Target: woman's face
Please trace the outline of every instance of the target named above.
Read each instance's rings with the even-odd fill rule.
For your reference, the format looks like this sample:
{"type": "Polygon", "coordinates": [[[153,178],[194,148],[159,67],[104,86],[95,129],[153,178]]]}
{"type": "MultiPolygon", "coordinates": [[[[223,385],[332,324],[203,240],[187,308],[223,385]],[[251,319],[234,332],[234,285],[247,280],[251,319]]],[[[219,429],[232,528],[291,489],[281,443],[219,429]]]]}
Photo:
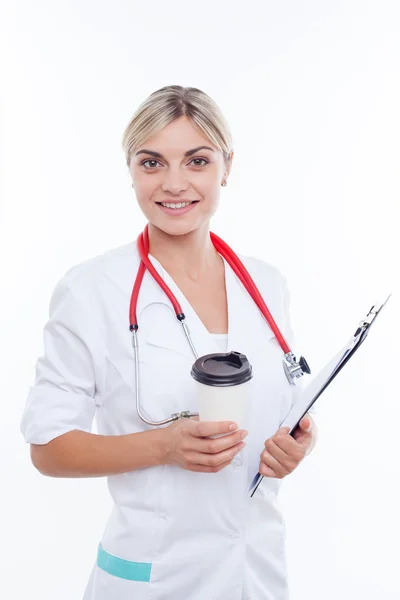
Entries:
{"type": "Polygon", "coordinates": [[[189,118],[184,116],[175,120],[134,150],[131,155],[130,172],[139,206],[149,222],[170,235],[180,235],[188,233],[205,225],[216,211],[219,201],[221,182],[227,178],[232,160],[233,151],[230,156],[229,167],[225,163],[221,150],[213,144],[189,118]]]}

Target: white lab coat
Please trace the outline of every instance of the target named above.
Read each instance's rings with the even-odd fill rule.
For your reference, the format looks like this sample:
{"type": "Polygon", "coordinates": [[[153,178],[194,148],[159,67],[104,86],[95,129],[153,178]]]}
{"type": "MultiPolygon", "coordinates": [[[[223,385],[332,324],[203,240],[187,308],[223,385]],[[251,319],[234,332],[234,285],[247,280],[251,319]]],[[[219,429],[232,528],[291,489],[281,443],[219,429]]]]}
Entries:
{"type": "MultiPolygon", "coordinates": [[[[296,389],[289,385],[282,367],[283,351],[259,311],[226,262],[225,271],[229,318],[228,349],[246,353],[255,374],[251,382],[251,409],[246,449],[229,466],[218,473],[197,473],[169,465],[146,468],[107,478],[114,507],[101,540],[94,541],[93,554],[95,563],[98,543],[107,554],[130,562],[147,564],[151,570],[149,581],[134,581],[111,573],[94,564],[83,600],[284,600],[288,598],[284,542],[285,526],[276,502],[281,480],[265,478],[253,498],[248,499],[247,488],[258,467],[265,440],[276,432],[295,399],[296,389]]],[[[36,384],[31,387],[22,420],[22,430],[27,443],[43,444],[71,430],[90,431],[95,415],[99,434],[108,435],[128,434],[149,429],[137,416],[134,398],[134,364],[129,325],[129,301],[139,262],[135,243],[130,243],[74,267],[57,284],[50,305],[50,318],[44,329],[45,354],[38,359],[36,384]]],[[[143,412],[154,421],[183,410],[196,411],[195,385],[190,375],[193,355],[169,301],[150,275],[146,272],[138,300],[140,381],[143,412]]],[[[289,322],[289,298],[285,279],[275,267],[256,259],[241,257],[257,285],[278,326],[290,345],[293,340],[289,322]]],[[[198,356],[221,350],[176,285],[155,258],[150,259],[181,303],[198,356]]]]}

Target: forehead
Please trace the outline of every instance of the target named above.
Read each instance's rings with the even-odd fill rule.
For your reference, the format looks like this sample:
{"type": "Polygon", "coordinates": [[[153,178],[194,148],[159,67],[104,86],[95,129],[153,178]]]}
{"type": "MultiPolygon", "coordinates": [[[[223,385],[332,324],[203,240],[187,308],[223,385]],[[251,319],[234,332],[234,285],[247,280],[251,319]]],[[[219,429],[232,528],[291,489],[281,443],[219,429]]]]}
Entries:
{"type": "Polygon", "coordinates": [[[155,134],[146,140],[141,146],[142,147],[163,152],[164,154],[168,152],[171,154],[173,153],[182,154],[189,149],[204,145],[209,146],[218,152],[218,149],[210,140],[195,124],[192,120],[185,116],[175,120],[167,125],[155,134]]]}

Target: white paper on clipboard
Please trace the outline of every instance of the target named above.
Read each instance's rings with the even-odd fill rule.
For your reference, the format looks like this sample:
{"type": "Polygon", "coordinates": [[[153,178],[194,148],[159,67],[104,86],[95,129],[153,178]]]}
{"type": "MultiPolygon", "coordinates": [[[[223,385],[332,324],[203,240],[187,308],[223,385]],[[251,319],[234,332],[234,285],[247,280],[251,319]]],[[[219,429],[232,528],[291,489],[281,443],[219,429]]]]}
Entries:
{"type": "MultiPolygon", "coordinates": [[[[290,427],[289,435],[291,434],[297,426],[302,418],[321,395],[329,385],[334,378],[366,338],[370,328],[383,307],[391,296],[389,296],[384,303],[372,306],[372,307],[364,320],[360,322],[358,329],[341,351],[334,356],[309,384],[307,387],[303,388],[302,392],[294,405],[279,427],[290,427]]],[[[249,488],[249,493],[252,498],[264,476],[258,473],[254,476],[249,488]]]]}

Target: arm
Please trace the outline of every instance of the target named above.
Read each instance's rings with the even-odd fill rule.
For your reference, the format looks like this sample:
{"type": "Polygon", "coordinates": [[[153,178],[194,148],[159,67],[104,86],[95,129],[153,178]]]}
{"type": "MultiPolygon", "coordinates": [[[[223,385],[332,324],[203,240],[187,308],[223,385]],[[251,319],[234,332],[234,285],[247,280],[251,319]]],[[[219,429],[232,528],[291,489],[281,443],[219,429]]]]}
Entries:
{"type": "Polygon", "coordinates": [[[118,474],[142,468],[166,464],[174,465],[188,470],[202,472],[217,472],[229,465],[234,456],[245,446],[242,441],[248,434],[230,422],[200,422],[194,419],[176,421],[166,428],[118,436],[103,436],[80,431],[71,431],[56,438],[44,445],[31,445],[32,462],[42,474],[57,477],[92,477],[118,474]],[[207,439],[212,435],[228,434],[216,439],[207,439]]]}
{"type": "Polygon", "coordinates": [[[229,432],[228,423],[201,424],[191,419],[174,423],[166,428],[117,436],[98,435],[90,433],[95,407],[96,384],[95,363],[100,364],[105,353],[102,338],[98,333],[98,328],[86,307],[91,300],[76,287],[73,293],[63,280],[56,287],[50,306],[50,317],[44,331],[44,354],[37,362],[37,375],[35,384],[30,390],[21,424],[21,428],[26,441],[31,444],[31,457],[34,465],[42,474],[57,477],[92,477],[118,474],[161,464],[172,464],[186,469],[207,472],[216,472],[229,464],[235,453],[241,449],[240,441],[242,432],[238,431],[219,440],[203,439],[209,436],[229,432]]]}
{"type": "Polygon", "coordinates": [[[164,464],[167,453],[165,437],[162,429],[117,436],[107,436],[94,434],[83,431],[74,430],[60,436],[43,445],[31,444],[31,459],[37,470],[44,475],[55,477],[98,477],[118,474],[142,468],[164,464]]]}

